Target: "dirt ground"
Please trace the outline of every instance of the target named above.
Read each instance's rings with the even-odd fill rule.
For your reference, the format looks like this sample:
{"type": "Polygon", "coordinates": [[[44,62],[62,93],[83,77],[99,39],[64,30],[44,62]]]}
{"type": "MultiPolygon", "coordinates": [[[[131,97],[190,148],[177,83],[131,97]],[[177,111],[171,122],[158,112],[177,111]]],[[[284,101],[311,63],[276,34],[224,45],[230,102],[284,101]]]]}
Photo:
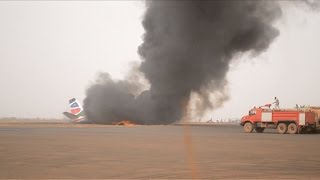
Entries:
{"type": "Polygon", "coordinates": [[[122,126],[88,125],[53,123],[0,123],[0,179],[8,179],[12,178],[23,179],[50,179],[57,178],[90,179],[94,178],[113,179],[180,179],[197,178],[220,179],[320,179],[320,134],[281,135],[272,130],[268,130],[262,134],[255,133],[249,134],[242,133],[242,127],[237,125],[183,126],[179,125],[157,126],[132,126],[128,127],[122,126]]]}

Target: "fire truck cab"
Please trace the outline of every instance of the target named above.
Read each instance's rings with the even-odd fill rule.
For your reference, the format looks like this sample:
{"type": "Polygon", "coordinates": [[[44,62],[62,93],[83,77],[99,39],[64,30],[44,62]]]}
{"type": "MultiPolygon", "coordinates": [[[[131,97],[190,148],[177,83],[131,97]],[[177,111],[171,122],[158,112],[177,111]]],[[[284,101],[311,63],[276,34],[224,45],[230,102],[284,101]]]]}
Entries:
{"type": "Polygon", "coordinates": [[[307,110],[291,109],[270,109],[270,106],[257,107],[250,109],[248,115],[242,116],[240,125],[244,127],[244,132],[251,133],[254,129],[258,133],[262,133],[265,128],[276,128],[279,134],[284,134],[286,133],[293,134],[305,132],[316,132],[316,120],[315,113],[311,111],[307,110]]]}

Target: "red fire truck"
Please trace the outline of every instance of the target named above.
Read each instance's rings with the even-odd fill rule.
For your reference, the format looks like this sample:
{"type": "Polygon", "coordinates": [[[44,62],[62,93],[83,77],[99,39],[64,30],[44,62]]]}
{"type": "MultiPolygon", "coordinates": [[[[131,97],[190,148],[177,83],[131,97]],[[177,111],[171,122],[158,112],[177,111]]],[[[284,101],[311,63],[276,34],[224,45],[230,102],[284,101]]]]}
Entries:
{"type": "Polygon", "coordinates": [[[316,120],[317,115],[314,111],[307,109],[270,109],[270,105],[264,105],[266,106],[256,108],[256,107],[250,110],[248,115],[242,117],[240,125],[244,126],[244,132],[251,133],[254,128],[257,133],[262,133],[265,128],[276,128],[279,134],[283,134],[287,133],[292,134],[307,132],[317,132],[317,118],[316,120]]]}

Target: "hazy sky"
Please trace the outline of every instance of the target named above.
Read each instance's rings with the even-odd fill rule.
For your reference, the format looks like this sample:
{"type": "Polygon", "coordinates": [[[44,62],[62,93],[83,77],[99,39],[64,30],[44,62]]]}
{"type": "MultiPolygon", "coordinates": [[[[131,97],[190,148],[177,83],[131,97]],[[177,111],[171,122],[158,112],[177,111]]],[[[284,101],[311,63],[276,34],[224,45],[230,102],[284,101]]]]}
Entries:
{"type": "MultiPolygon", "coordinates": [[[[131,61],[141,61],[136,50],[142,41],[143,29],[141,23],[144,7],[143,3],[138,1],[90,1],[78,2],[70,1],[64,2],[56,1],[40,2],[18,1],[8,2],[0,1],[0,117],[29,117],[62,118],[61,112],[68,110],[68,99],[74,97],[82,101],[85,96],[85,90],[95,79],[98,72],[109,72],[115,79],[121,79],[129,69],[131,61]]],[[[273,102],[274,95],[280,99],[280,107],[292,107],[296,104],[320,105],[320,84],[318,79],[320,67],[320,14],[297,6],[291,6],[283,9],[283,17],[275,24],[280,30],[280,35],[266,52],[257,57],[252,57],[245,55],[234,61],[228,76],[231,99],[221,108],[213,112],[208,113],[204,119],[215,118],[239,117],[246,113],[251,107],[273,102]]]]}

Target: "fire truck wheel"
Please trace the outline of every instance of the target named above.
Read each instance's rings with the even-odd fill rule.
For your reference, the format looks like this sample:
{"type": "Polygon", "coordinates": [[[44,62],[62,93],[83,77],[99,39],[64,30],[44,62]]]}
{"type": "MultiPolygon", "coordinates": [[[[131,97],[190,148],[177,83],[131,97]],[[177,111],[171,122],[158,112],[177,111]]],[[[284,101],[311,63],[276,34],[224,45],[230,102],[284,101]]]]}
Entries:
{"type": "Polygon", "coordinates": [[[307,129],[308,128],[305,127],[301,128],[301,129],[299,133],[300,134],[307,134],[307,129]]]}
{"type": "Polygon", "coordinates": [[[256,127],[255,130],[257,133],[263,133],[263,132],[265,128],[261,127],[256,127]]]}
{"type": "Polygon", "coordinates": [[[244,132],[249,133],[251,133],[253,131],[253,127],[252,123],[248,122],[246,124],[245,122],[244,128],[244,132]]]}
{"type": "Polygon", "coordinates": [[[312,127],[312,131],[310,131],[314,134],[318,133],[317,132],[317,128],[316,127],[312,127]]]}
{"type": "Polygon", "coordinates": [[[286,133],[288,128],[286,124],[284,123],[279,123],[277,127],[277,130],[279,134],[285,134],[286,133]]]}
{"type": "Polygon", "coordinates": [[[290,123],[288,127],[288,133],[291,134],[296,134],[298,131],[297,125],[294,123],[290,123]]]}

